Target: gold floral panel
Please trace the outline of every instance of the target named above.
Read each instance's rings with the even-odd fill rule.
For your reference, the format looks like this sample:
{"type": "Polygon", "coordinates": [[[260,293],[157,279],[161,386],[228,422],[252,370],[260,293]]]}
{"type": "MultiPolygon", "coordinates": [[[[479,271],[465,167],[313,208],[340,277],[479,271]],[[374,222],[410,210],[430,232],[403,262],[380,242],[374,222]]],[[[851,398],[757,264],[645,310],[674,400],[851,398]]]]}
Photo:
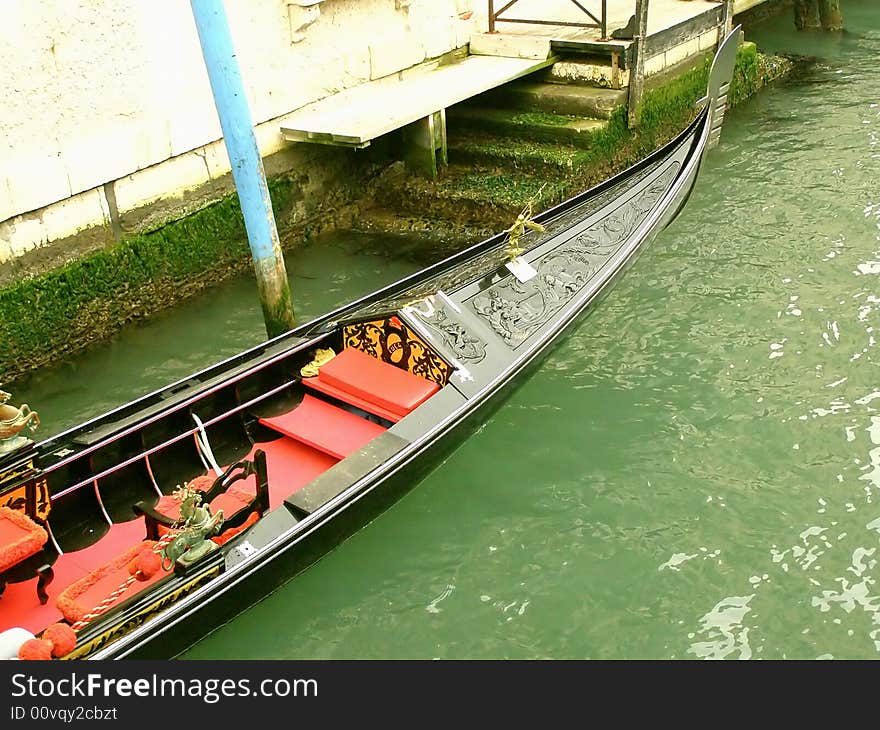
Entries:
{"type": "Polygon", "coordinates": [[[36,477],[28,481],[20,481],[35,471],[32,462],[27,462],[16,469],[5,472],[0,478],[0,505],[23,512],[33,519],[45,521],[51,509],[51,501],[49,495],[48,485],[45,478],[36,477]],[[16,487],[11,486],[16,482],[20,482],[16,487]]]}
{"type": "Polygon", "coordinates": [[[343,330],[343,347],[351,347],[362,351],[380,360],[405,369],[412,373],[437,383],[442,387],[447,384],[453,371],[452,367],[435,352],[397,317],[393,316],[383,319],[346,325],[343,330]]]}

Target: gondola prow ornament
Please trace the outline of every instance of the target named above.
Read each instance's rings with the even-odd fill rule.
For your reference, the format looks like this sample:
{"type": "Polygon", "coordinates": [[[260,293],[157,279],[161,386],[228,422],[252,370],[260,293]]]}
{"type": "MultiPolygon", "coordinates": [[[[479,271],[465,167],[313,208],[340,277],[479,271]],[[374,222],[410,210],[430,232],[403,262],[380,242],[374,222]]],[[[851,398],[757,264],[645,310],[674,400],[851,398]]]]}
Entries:
{"type": "Polygon", "coordinates": [[[527,229],[541,233],[545,231],[544,226],[532,220],[533,214],[533,201],[530,200],[524,209],[518,216],[512,226],[504,231],[508,236],[508,256],[511,261],[517,259],[524,251],[519,245],[519,239],[525,234],[527,229]]]}
{"type": "Polygon", "coordinates": [[[14,451],[33,442],[28,438],[18,434],[26,428],[32,432],[40,425],[39,417],[36,411],[32,411],[26,403],[17,408],[7,402],[11,397],[10,393],[0,390],[0,455],[14,451]]]}

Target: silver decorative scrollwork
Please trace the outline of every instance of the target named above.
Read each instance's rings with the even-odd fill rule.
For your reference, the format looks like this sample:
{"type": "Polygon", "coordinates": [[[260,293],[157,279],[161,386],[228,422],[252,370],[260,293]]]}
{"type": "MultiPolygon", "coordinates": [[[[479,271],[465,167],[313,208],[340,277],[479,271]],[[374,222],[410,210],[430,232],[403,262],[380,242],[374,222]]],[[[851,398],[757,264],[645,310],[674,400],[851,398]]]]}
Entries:
{"type": "Polygon", "coordinates": [[[602,267],[613,253],[621,247],[664,195],[675,178],[679,165],[675,162],[637,195],[574,237],[563,246],[544,255],[532,263],[539,275],[524,283],[512,277],[490,287],[470,300],[469,304],[477,314],[484,318],[509,347],[515,349],[559,311],[602,267]]]}
{"type": "Polygon", "coordinates": [[[422,311],[414,307],[408,307],[407,312],[418,319],[426,328],[429,332],[445,344],[458,360],[468,363],[480,363],[486,356],[486,342],[449,317],[444,307],[435,302],[434,306],[427,311],[422,311]]]}

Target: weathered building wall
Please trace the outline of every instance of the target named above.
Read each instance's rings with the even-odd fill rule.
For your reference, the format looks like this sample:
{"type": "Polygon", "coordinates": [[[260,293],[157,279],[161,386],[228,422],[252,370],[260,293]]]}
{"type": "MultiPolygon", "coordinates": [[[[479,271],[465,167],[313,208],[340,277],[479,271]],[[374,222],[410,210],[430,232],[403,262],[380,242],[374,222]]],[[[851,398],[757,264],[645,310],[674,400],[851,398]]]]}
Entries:
{"type": "MultiPolygon", "coordinates": [[[[46,267],[118,239],[124,232],[139,232],[204,205],[231,190],[229,166],[188,0],[118,0],[110,4],[99,0],[5,0],[0,28],[0,88],[4,89],[4,104],[0,106],[0,272],[23,274],[34,267],[22,265],[22,255],[46,267]]],[[[301,167],[312,174],[304,182],[303,199],[313,198],[317,204],[330,186],[343,178],[350,156],[301,144],[294,150],[279,137],[280,120],[291,111],[343,88],[401,71],[466,44],[473,26],[466,17],[474,0],[225,0],[260,147],[269,169],[277,173],[301,167]]]]}

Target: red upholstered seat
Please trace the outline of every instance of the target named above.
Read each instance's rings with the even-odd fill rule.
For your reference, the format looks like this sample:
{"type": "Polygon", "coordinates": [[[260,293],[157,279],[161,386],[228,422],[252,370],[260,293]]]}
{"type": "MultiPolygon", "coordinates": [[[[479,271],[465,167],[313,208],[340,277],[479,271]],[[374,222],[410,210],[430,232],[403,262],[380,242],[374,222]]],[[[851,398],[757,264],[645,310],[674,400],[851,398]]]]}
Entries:
{"type": "Polygon", "coordinates": [[[439,390],[438,384],[372,357],[354,348],[347,348],[320,368],[318,377],[303,379],[305,384],[375,414],[397,421],[422,403],[439,390]]]}
{"type": "MultiPolygon", "coordinates": [[[[174,495],[163,495],[158,501],[155,506],[155,510],[175,520],[179,519],[180,515],[180,502],[174,495]]],[[[211,487],[214,481],[212,477],[206,476],[200,476],[195,478],[188,483],[189,487],[200,492],[205,492],[211,487]]]]}
{"type": "MultiPolygon", "coordinates": [[[[254,487],[245,483],[233,483],[226,491],[220,494],[212,500],[209,505],[211,513],[216,514],[221,509],[224,514],[224,519],[229,519],[240,511],[253,505],[256,495],[254,487]]],[[[157,512],[176,521],[180,518],[180,502],[172,495],[165,495],[159,499],[154,508],[157,512]]],[[[213,477],[198,477],[189,483],[191,487],[203,492],[213,484],[213,477]]],[[[169,528],[161,524],[157,524],[158,530],[160,536],[165,534],[169,528]]]]}
{"type": "Polygon", "coordinates": [[[210,502],[211,514],[215,514],[222,509],[226,518],[230,517],[242,509],[250,506],[256,497],[254,489],[242,484],[234,484],[225,491],[216,497],[210,502]]]}
{"type": "Polygon", "coordinates": [[[339,459],[343,459],[385,431],[385,427],[306,394],[301,403],[290,412],[278,416],[260,419],[261,423],[283,434],[339,459]]]}
{"type": "Polygon", "coordinates": [[[39,552],[48,539],[47,532],[23,513],[7,507],[0,507],[0,573],[4,572],[25,559],[39,552]]]}
{"type": "MultiPolygon", "coordinates": [[[[65,618],[72,623],[80,621],[129,579],[129,564],[146,548],[153,548],[156,543],[152,541],[143,541],[134,545],[105,564],[92,571],[66,588],[56,600],[56,606],[65,618]]],[[[116,606],[171,574],[161,569],[145,581],[134,580],[114,602],[112,606],[116,606]]]]}

